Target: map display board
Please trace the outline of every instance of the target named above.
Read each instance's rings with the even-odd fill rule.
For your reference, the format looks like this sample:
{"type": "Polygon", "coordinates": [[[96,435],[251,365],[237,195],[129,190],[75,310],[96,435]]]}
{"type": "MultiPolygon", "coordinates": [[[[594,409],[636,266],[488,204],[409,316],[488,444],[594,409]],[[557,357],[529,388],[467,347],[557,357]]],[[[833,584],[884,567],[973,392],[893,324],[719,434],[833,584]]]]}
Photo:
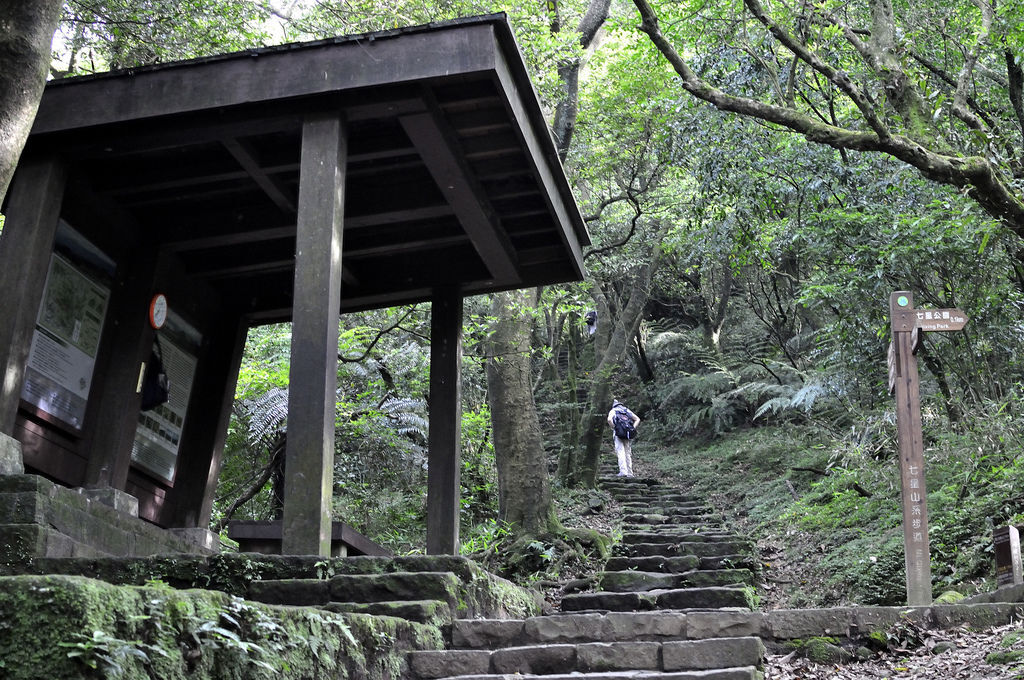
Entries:
{"type": "Polygon", "coordinates": [[[196,369],[197,361],[196,357],[162,335],[160,341],[163,365],[168,377],[169,393],[167,402],[148,411],[140,412],[131,456],[133,464],[166,481],[173,481],[180,441],[196,369]]]}
{"type": "Polygon", "coordinates": [[[54,253],[51,259],[46,285],[31,346],[21,399],[77,429],[82,429],[85,412],[110,292],[109,288],[97,283],[79,271],[64,257],[54,253]]]}

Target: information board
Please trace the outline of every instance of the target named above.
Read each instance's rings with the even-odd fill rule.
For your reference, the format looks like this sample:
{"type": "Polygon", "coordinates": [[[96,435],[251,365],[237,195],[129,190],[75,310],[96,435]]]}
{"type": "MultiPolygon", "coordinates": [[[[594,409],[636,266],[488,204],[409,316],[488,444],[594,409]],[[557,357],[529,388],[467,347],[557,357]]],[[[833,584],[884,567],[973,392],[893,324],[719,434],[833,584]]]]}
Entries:
{"type": "Polygon", "coordinates": [[[166,481],[173,481],[177,456],[197,363],[197,358],[166,338],[161,336],[162,362],[168,377],[169,387],[168,401],[152,410],[140,412],[132,453],[132,463],[166,481]]]}
{"type": "Polygon", "coordinates": [[[21,399],[77,429],[82,428],[110,291],[81,272],[62,256],[54,254],[51,259],[45,290],[32,340],[21,399]]]}

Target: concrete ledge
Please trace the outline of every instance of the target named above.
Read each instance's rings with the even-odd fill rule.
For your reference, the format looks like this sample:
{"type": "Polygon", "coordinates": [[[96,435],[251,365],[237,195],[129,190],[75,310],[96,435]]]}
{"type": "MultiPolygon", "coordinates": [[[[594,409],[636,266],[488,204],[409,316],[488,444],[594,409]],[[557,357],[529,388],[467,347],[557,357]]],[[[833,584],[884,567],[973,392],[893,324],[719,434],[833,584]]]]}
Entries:
{"type": "Polygon", "coordinates": [[[21,443],[17,440],[5,434],[0,433],[0,475],[24,475],[24,467],[21,443]]]}
{"type": "Polygon", "coordinates": [[[137,499],[115,489],[75,490],[58,485],[38,475],[0,475],[0,537],[6,546],[0,552],[0,571],[15,573],[19,564],[26,564],[34,558],[61,557],[138,556],[162,553],[187,553],[200,554],[217,552],[217,548],[205,548],[198,543],[196,536],[184,537],[163,529],[119,509],[115,506],[129,510],[137,509],[137,499]]]}
{"type": "Polygon", "coordinates": [[[975,604],[982,603],[1009,603],[1024,602],[1024,584],[1015,584],[1001,587],[994,591],[973,596],[965,599],[963,603],[975,604]]]}
{"type": "Polygon", "coordinates": [[[189,527],[187,528],[173,528],[166,530],[171,534],[177,536],[194,544],[206,551],[213,552],[218,552],[221,546],[219,535],[208,529],[200,527],[189,527]]]}
{"type": "Polygon", "coordinates": [[[138,513],[139,503],[137,498],[124,491],[112,487],[90,488],[86,488],[78,487],[75,491],[92,500],[103,504],[123,513],[130,515],[134,517],[138,517],[138,513]]]}

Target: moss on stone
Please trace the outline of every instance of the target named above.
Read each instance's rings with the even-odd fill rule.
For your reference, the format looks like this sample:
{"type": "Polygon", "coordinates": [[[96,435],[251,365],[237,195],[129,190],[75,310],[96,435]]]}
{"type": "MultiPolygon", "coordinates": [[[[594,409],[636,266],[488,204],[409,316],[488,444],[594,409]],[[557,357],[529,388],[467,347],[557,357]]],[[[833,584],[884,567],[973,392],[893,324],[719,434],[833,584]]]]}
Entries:
{"type": "Polygon", "coordinates": [[[834,664],[850,660],[853,656],[850,652],[838,646],[838,640],[833,637],[822,636],[809,638],[805,640],[801,639],[792,640],[787,647],[796,651],[800,655],[815,663],[824,664],[834,664]]]}
{"type": "Polygon", "coordinates": [[[999,651],[990,653],[985,659],[986,663],[993,665],[1004,665],[1018,662],[1024,659],[1024,650],[1009,650],[1005,651],[999,651]]]}
{"type": "Polygon", "coordinates": [[[934,601],[933,604],[939,605],[948,604],[954,604],[966,598],[964,595],[954,590],[948,590],[939,595],[934,601]]]}
{"type": "Polygon", "coordinates": [[[1008,648],[1024,641],[1024,632],[1020,631],[1016,631],[1008,634],[1001,639],[1000,646],[1004,648],[1008,648]]]}
{"type": "Polygon", "coordinates": [[[361,677],[371,680],[399,677],[404,667],[406,650],[442,648],[442,633],[438,627],[412,623],[403,619],[355,614],[338,614],[310,608],[275,607],[249,602],[216,591],[176,590],[160,583],[143,587],[115,586],[88,578],[69,576],[19,576],[0,578],[0,657],[3,661],[3,677],[17,680],[42,677],[79,678],[91,672],[90,666],[106,673],[118,667],[120,677],[127,679],[282,678],[361,677]]]}

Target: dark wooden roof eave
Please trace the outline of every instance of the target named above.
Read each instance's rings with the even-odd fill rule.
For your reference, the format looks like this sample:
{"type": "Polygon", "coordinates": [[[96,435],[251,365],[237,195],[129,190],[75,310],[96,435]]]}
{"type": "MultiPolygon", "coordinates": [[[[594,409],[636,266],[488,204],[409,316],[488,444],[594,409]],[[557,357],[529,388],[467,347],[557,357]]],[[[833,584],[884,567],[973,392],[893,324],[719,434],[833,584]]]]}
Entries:
{"type": "MultiPolygon", "coordinates": [[[[237,135],[295,134],[306,111],[340,109],[353,121],[390,117],[416,137],[408,122],[419,115],[429,133],[412,146],[422,156],[434,146],[421,142],[430,135],[430,88],[450,82],[491,82],[537,187],[534,194],[542,200],[565,254],[559,265],[547,269],[531,255],[532,269],[518,277],[498,260],[487,265],[491,272],[506,271],[497,278],[470,276],[460,284],[466,294],[579,279],[584,275],[581,248],[591,242],[561,167],[549,129],[504,15],[493,15],[395,31],[278,47],[122,72],[55,81],[48,85],[30,140],[30,147],[49,147],[88,161],[109,152],[126,154],[173,149],[178,137],[193,145],[206,140],[227,150],[242,168],[220,177],[244,176],[253,181],[279,211],[294,210],[294,195],[282,181],[293,167],[264,168],[256,159],[256,152],[237,140],[237,135]],[[323,78],[308,78],[309,73],[323,73],[323,78]],[[367,94],[382,93],[377,100],[367,94]]],[[[341,302],[346,311],[428,298],[420,280],[407,290],[366,291],[341,302]]],[[[480,240],[507,239],[501,231],[470,234],[480,256],[480,240]]],[[[252,234],[287,235],[287,227],[257,224],[252,234]]],[[[230,236],[193,239],[193,247],[241,238],[230,236]]],[[[449,195],[451,213],[468,229],[465,213],[449,195]]],[[[281,309],[262,302],[252,316],[280,314],[281,309]]],[[[521,243],[535,252],[552,251],[553,243],[521,243]]],[[[450,214],[430,207],[406,212],[422,216],[450,214]]],[[[468,167],[457,152],[447,167],[468,167]]],[[[509,250],[512,266],[518,267],[518,254],[509,250]]],[[[359,157],[371,163],[374,151],[359,157]]],[[[274,267],[288,266],[278,257],[274,267]]],[[[377,249],[363,247],[363,256],[377,249]]],[[[353,225],[367,220],[356,216],[353,225]]]]}

